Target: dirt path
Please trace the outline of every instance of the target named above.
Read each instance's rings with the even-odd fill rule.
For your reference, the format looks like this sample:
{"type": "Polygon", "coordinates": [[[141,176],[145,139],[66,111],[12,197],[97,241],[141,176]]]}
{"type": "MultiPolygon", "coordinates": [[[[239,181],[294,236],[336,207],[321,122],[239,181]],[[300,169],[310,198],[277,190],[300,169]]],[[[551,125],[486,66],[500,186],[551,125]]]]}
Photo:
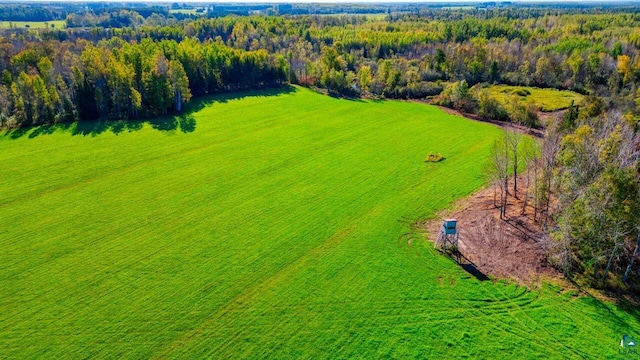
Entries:
{"type": "MultiPolygon", "coordinates": [[[[525,283],[537,282],[540,277],[557,277],[561,275],[546,262],[545,253],[545,242],[541,230],[533,221],[533,207],[527,206],[524,216],[521,214],[523,202],[510,196],[507,211],[507,217],[504,221],[499,219],[499,209],[493,205],[494,188],[490,187],[459,201],[452,209],[441,214],[435,220],[426,222],[424,226],[429,235],[429,240],[434,240],[440,228],[442,218],[451,217],[458,219],[459,237],[459,249],[461,256],[461,267],[480,279],[486,279],[486,275],[502,278],[509,278],[525,283]]],[[[524,194],[519,194],[520,199],[524,199],[524,194]]],[[[524,185],[524,181],[520,178],[519,183],[524,185]]]]}
{"type": "MultiPolygon", "coordinates": [[[[544,137],[545,128],[530,128],[509,122],[489,119],[485,119],[477,115],[463,112],[435,104],[431,101],[414,99],[410,101],[436,106],[443,111],[453,115],[464,117],[471,120],[494,124],[495,125],[507,129],[512,129],[524,134],[526,134],[540,138],[544,137]]],[[[566,110],[558,110],[560,111],[546,112],[538,111],[538,115],[542,124],[545,124],[552,120],[556,119],[562,116],[566,110]]]]}
{"type": "Polygon", "coordinates": [[[525,126],[520,125],[509,122],[489,119],[485,119],[479,116],[472,114],[466,113],[445,107],[437,105],[435,105],[443,111],[451,114],[467,118],[472,120],[489,123],[493,124],[506,129],[510,129],[515,130],[521,133],[531,135],[540,138],[544,137],[544,129],[539,129],[529,128],[525,126]]]}

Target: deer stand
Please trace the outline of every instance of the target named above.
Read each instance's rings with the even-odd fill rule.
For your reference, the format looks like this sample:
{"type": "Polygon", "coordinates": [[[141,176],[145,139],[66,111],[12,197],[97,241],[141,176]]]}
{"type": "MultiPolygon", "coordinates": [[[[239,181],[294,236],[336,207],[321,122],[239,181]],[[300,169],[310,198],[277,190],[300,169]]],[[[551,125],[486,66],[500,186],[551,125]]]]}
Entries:
{"type": "Polygon", "coordinates": [[[457,219],[445,219],[442,225],[435,242],[434,247],[442,251],[443,253],[448,254],[455,256],[457,262],[460,263],[460,253],[458,250],[458,244],[459,232],[457,228],[457,219]]]}

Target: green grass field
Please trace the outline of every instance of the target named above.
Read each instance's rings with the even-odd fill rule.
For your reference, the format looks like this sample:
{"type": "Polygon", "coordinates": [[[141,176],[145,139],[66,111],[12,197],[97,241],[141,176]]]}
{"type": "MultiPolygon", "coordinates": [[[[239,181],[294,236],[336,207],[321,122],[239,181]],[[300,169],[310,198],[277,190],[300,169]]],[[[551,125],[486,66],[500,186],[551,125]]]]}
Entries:
{"type": "MultiPolygon", "coordinates": [[[[356,17],[354,16],[362,17],[366,17],[366,21],[372,21],[372,22],[384,20],[388,15],[384,13],[335,13],[331,14],[308,14],[313,16],[330,17],[356,17]]],[[[305,14],[301,16],[306,16],[305,14]]]]}
{"type": "Polygon", "coordinates": [[[616,356],[621,334],[637,335],[639,314],[547,284],[534,292],[502,281],[480,281],[437,252],[411,224],[426,218],[483,185],[482,169],[493,140],[502,133],[498,128],[447,114],[435,107],[410,102],[337,100],[298,87],[288,91],[247,93],[234,97],[216,97],[194,103],[192,113],[179,119],[165,118],[132,126],[98,123],[62,128],[44,128],[0,135],[0,220],[0,358],[48,358],[366,358],[600,358],[616,356]],[[429,152],[440,153],[447,159],[437,163],[423,162],[429,152]]]}
{"type": "Polygon", "coordinates": [[[583,101],[583,96],[575,92],[570,91],[544,88],[501,85],[495,85],[488,88],[491,95],[504,105],[508,105],[510,96],[517,96],[527,101],[531,101],[542,111],[548,112],[566,109],[570,106],[572,101],[577,105],[583,101]],[[526,90],[521,95],[517,95],[520,90],[526,90]]]}
{"type": "Polygon", "coordinates": [[[178,13],[192,15],[197,15],[199,14],[204,15],[207,13],[205,12],[198,12],[197,9],[193,8],[195,9],[171,9],[170,8],[169,13],[178,13]]]}
{"type": "Polygon", "coordinates": [[[26,22],[22,21],[0,21],[0,29],[9,29],[12,25],[14,29],[15,28],[30,28],[35,29],[54,28],[61,29],[65,27],[66,23],[64,20],[54,20],[50,21],[41,21],[43,22],[35,21],[26,22]]]}

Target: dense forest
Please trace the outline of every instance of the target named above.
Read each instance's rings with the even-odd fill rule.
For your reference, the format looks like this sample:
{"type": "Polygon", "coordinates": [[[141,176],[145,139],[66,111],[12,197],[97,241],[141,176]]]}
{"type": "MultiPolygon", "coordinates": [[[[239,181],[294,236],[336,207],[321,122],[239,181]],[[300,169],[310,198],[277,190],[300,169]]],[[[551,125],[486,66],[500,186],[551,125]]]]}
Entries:
{"type": "MultiPolygon", "coordinates": [[[[99,119],[137,119],[179,112],[193,96],[275,86],[292,83],[315,88],[335,96],[413,99],[425,99],[488,119],[510,121],[528,127],[547,128],[544,141],[531,145],[519,163],[527,162],[534,189],[527,192],[550,239],[549,260],[568,275],[582,277],[599,286],[637,286],[640,281],[634,259],[639,255],[640,229],[639,121],[640,117],[640,7],[606,7],[582,9],[513,6],[464,9],[427,8],[370,15],[233,16],[213,17],[211,8],[200,16],[173,14],[166,10],[138,12],[130,9],[86,9],[64,13],[66,29],[5,29],[0,36],[0,125],[9,128],[99,119]],[[494,84],[518,85],[571,90],[586,96],[584,104],[574,104],[550,120],[541,121],[536,105],[516,97],[505,107],[484,89],[494,84]]],[[[505,198],[509,196],[507,175],[518,169],[517,141],[513,136],[497,146],[492,180],[501,184],[505,198]]],[[[13,7],[9,19],[59,19],[61,11],[27,9],[22,15],[13,7]]]]}
{"type": "MultiPolygon", "coordinates": [[[[24,123],[26,116],[14,116],[13,111],[20,102],[10,86],[22,77],[17,93],[28,97],[29,87],[37,86],[35,78],[40,77],[50,92],[55,88],[57,94],[49,95],[53,99],[77,101],[86,91],[78,74],[84,72],[94,47],[100,50],[104,69],[91,69],[103,76],[106,84],[115,72],[106,68],[122,64],[122,71],[133,72],[136,83],[129,87],[133,104],[141,96],[141,110],[114,111],[116,117],[163,113],[149,108],[149,93],[142,80],[150,72],[152,59],[159,50],[168,62],[174,60],[184,66],[191,93],[195,95],[242,87],[225,81],[264,85],[288,82],[327,89],[331,93],[348,96],[371,96],[391,98],[421,98],[440,94],[449,86],[442,99],[443,104],[477,112],[479,98],[474,90],[468,94],[458,91],[477,84],[495,83],[569,89],[594,96],[605,97],[621,112],[634,111],[636,83],[640,77],[640,14],[610,11],[591,14],[552,13],[539,9],[497,9],[478,11],[426,11],[368,16],[264,16],[205,18],[179,20],[157,13],[144,17],[132,10],[117,10],[66,15],[68,26],[78,24],[78,28],[39,30],[6,30],[0,44],[0,69],[8,71],[3,76],[2,99],[15,105],[2,116],[13,119],[16,124],[24,123]],[[224,67],[249,66],[257,61],[262,62],[251,79],[223,78],[224,67]],[[50,74],[44,74],[37,63],[46,57],[52,63],[50,74]],[[145,64],[136,63],[130,51],[142,53],[145,64]],[[226,59],[211,59],[216,53],[226,59]],[[467,85],[459,87],[458,81],[464,81],[467,85]],[[451,99],[451,93],[462,99],[451,99]]],[[[28,116],[29,124],[57,121],[53,118],[28,116]]],[[[100,112],[82,113],[78,118],[104,116],[111,112],[105,109],[100,112]]],[[[505,118],[518,116],[491,109],[488,114],[505,118]]],[[[111,90],[105,88],[98,91],[104,102],[110,96],[111,90]]],[[[69,107],[64,117],[75,116],[69,107]]]]}
{"type": "MultiPolygon", "coordinates": [[[[3,106],[0,115],[2,122],[19,126],[101,118],[126,119],[162,115],[182,109],[182,105],[194,95],[276,85],[286,80],[284,60],[281,56],[270,55],[264,50],[246,51],[232,48],[215,41],[201,42],[195,39],[154,41],[150,39],[144,39],[139,42],[127,42],[118,37],[112,37],[94,43],[85,40],[28,42],[21,51],[4,59],[0,89],[0,102],[3,106]]],[[[4,39],[5,49],[14,49],[11,40],[4,39]]]]}

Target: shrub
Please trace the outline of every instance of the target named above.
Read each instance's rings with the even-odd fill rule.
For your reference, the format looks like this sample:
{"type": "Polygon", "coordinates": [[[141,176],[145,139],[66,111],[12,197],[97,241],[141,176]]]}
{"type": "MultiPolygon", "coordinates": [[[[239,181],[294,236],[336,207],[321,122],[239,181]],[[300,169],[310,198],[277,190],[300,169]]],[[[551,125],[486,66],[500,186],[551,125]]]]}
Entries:
{"type": "Polygon", "coordinates": [[[525,102],[517,97],[513,96],[509,101],[508,108],[509,117],[512,122],[531,127],[535,127],[539,126],[539,120],[536,107],[534,103],[530,102],[525,102]]]}
{"type": "Polygon", "coordinates": [[[439,162],[445,159],[444,158],[441,153],[438,153],[436,154],[429,152],[425,160],[425,162],[439,162]]]}
{"type": "Polygon", "coordinates": [[[492,97],[487,90],[484,89],[479,91],[477,95],[478,101],[478,115],[485,119],[489,119],[505,121],[509,120],[509,116],[505,108],[501,105],[499,101],[492,97]]]}
{"type": "Polygon", "coordinates": [[[452,108],[461,111],[469,113],[476,113],[477,109],[477,100],[465,80],[459,82],[455,82],[449,85],[440,95],[436,103],[439,105],[452,108]]]}

